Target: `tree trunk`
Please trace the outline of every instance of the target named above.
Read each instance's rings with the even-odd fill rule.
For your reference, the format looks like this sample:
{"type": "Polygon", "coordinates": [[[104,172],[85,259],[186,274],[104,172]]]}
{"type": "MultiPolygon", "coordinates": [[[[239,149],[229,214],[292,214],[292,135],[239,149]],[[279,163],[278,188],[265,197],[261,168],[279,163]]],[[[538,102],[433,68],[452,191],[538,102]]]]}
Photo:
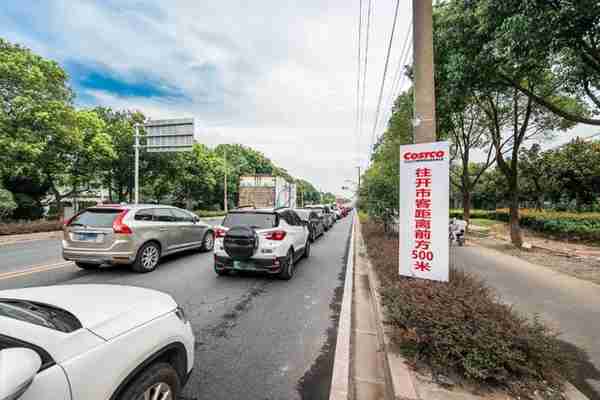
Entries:
{"type": "Polygon", "coordinates": [[[62,204],[62,196],[61,196],[59,191],[56,189],[54,185],[51,185],[51,191],[54,196],[54,200],[57,214],[59,218],[60,219],[64,219],[64,212],[62,204]]]}
{"type": "Polygon", "coordinates": [[[510,233],[511,241],[516,247],[521,248],[523,243],[522,233],[519,222],[519,194],[517,188],[511,184],[511,190],[510,217],[510,233]]]}
{"type": "Polygon", "coordinates": [[[468,190],[464,190],[462,194],[463,196],[462,200],[463,202],[463,218],[467,223],[467,231],[469,226],[470,221],[471,201],[471,194],[468,190]]]}

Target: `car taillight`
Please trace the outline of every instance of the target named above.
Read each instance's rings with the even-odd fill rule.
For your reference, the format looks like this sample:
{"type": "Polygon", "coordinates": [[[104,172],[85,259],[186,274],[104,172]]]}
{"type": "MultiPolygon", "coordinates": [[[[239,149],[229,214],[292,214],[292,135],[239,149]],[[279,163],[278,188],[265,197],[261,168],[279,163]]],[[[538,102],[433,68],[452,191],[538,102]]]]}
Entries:
{"type": "Polygon", "coordinates": [[[266,234],[265,238],[269,240],[274,240],[279,241],[283,240],[286,236],[286,232],[285,231],[281,231],[277,230],[279,231],[273,231],[266,234]]]}
{"type": "Polygon", "coordinates": [[[123,210],[115,219],[113,223],[113,229],[114,233],[123,234],[131,234],[133,233],[130,227],[122,222],[125,216],[128,212],[128,210],[123,210]]]}
{"type": "Polygon", "coordinates": [[[216,229],[215,230],[215,238],[224,238],[226,234],[226,230],[224,229],[218,228],[216,229]]]}

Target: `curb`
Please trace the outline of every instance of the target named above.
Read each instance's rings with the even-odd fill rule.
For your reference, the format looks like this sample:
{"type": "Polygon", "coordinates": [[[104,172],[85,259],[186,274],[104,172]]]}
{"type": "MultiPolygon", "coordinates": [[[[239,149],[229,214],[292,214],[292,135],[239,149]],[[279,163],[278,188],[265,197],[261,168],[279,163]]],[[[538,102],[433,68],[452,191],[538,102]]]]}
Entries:
{"type": "Polygon", "coordinates": [[[329,400],[345,400],[353,398],[353,394],[350,385],[351,359],[352,309],[354,270],[355,241],[357,221],[356,213],[353,213],[352,231],[348,253],[348,257],[345,275],[344,288],[342,303],[338,325],[338,330],[336,342],[333,371],[331,380],[329,400]]]}
{"type": "MultiPolygon", "coordinates": [[[[380,282],[375,274],[368,256],[365,257],[370,284],[370,288],[371,300],[375,311],[374,315],[376,328],[379,341],[383,346],[385,382],[386,390],[386,399],[391,400],[419,400],[416,388],[414,377],[405,359],[398,354],[391,351],[392,342],[383,325],[384,318],[378,290],[380,286],[380,282]]],[[[361,244],[357,247],[365,248],[362,239],[362,234],[360,231],[357,236],[361,244]]],[[[357,230],[360,230],[360,222],[357,222],[357,230]]]]}

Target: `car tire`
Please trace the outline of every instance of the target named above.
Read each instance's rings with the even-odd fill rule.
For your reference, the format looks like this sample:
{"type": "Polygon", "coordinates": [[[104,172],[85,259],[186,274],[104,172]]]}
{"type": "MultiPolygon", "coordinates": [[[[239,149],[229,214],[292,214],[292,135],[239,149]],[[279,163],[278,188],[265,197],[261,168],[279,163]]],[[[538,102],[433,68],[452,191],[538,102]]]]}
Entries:
{"type": "Polygon", "coordinates": [[[309,240],[308,239],[304,248],[303,257],[303,258],[307,258],[310,256],[311,248],[311,241],[309,240]]]}
{"type": "Polygon", "coordinates": [[[78,267],[85,270],[92,270],[99,269],[100,265],[99,264],[95,264],[80,262],[76,261],[75,263],[77,267],[78,267]]]}
{"type": "Polygon", "coordinates": [[[285,264],[282,269],[279,275],[280,279],[287,280],[289,280],[293,278],[295,270],[294,259],[294,254],[292,249],[290,248],[287,254],[285,264]]]}
{"type": "Polygon", "coordinates": [[[145,394],[149,392],[148,398],[163,398],[154,394],[159,390],[164,393],[168,390],[172,393],[170,398],[174,399],[178,398],[181,392],[181,386],[180,379],[176,371],[170,364],[161,362],[153,364],[136,377],[127,387],[118,398],[120,400],[128,400],[146,398],[145,394]]]}
{"type": "Polygon", "coordinates": [[[154,242],[148,242],[142,246],[139,250],[135,261],[132,265],[132,269],[136,272],[143,273],[147,273],[155,270],[158,265],[160,258],[160,248],[158,244],[154,242]]]}
{"type": "Polygon", "coordinates": [[[214,247],[214,234],[212,231],[208,231],[204,236],[202,241],[201,250],[207,252],[212,251],[214,247]]]}

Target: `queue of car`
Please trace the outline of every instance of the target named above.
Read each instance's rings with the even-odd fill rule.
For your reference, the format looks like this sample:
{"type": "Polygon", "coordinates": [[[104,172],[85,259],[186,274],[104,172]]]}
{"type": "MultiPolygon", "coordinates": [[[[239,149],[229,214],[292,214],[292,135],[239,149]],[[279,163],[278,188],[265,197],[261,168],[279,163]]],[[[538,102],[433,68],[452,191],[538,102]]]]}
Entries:
{"type": "MultiPolygon", "coordinates": [[[[194,334],[183,310],[170,295],[158,291],[130,286],[91,284],[39,287],[0,291],[0,376],[0,399],[38,400],[50,396],[56,400],[84,400],[177,399],[190,375],[194,362],[194,334]],[[106,364],[109,359],[111,367],[98,374],[98,367],[106,364]]],[[[233,210],[226,215],[219,226],[211,226],[190,212],[176,207],[159,205],[107,204],[84,209],[64,224],[62,246],[63,257],[85,270],[127,263],[134,272],[147,273],[156,269],[162,256],[186,250],[214,251],[214,271],[220,276],[236,271],[259,271],[287,280],[293,279],[297,262],[310,256],[312,243],[332,228],[336,221],[346,216],[351,209],[333,204],[311,205],[299,209],[283,208],[257,209],[250,207],[233,210]]]]}

